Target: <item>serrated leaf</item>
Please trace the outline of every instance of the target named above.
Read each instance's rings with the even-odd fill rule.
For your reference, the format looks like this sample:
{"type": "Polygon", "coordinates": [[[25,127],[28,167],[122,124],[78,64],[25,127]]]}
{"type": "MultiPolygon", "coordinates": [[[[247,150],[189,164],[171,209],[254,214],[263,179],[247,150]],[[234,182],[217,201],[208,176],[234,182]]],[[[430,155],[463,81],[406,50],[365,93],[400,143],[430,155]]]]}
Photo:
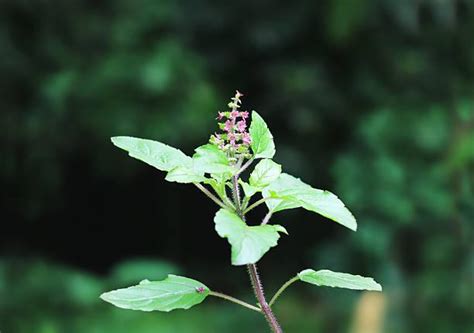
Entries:
{"type": "Polygon", "coordinates": [[[277,179],[281,173],[282,169],[281,165],[276,163],[269,159],[263,159],[257,164],[251,174],[250,173],[249,183],[252,187],[263,188],[265,187],[277,179]]]}
{"type": "Polygon", "coordinates": [[[188,156],[178,149],[172,147],[157,141],[145,139],[123,136],[111,137],[112,144],[128,152],[130,156],[146,163],[162,171],[169,171],[174,168],[179,166],[190,167],[192,164],[192,159],[188,156]]]}
{"type": "Polygon", "coordinates": [[[272,135],[267,125],[261,116],[254,110],[252,113],[252,120],[249,129],[249,133],[251,137],[251,147],[254,154],[255,158],[272,158],[275,153],[275,147],[272,135]]]}
{"type": "Polygon", "coordinates": [[[266,197],[276,198],[271,200],[266,201],[268,208],[273,212],[300,207],[320,214],[355,231],[357,228],[356,220],[352,214],[338,197],[330,192],[312,188],[311,186],[303,182],[299,179],[285,173],[282,173],[276,180],[263,190],[263,196],[266,197]]]}
{"type": "Polygon", "coordinates": [[[172,182],[185,183],[196,183],[205,182],[207,179],[202,172],[197,172],[194,168],[179,166],[170,170],[165,178],[165,180],[172,182]]]}
{"type": "Polygon", "coordinates": [[[170,274],[165,280],[152,282],[145,280],[138,285],[105,293],[100,296],[103,300],[112,304],[120,308],[145,311],[163,311],[168,312],[175,309],[188,309],[193,306],[202,302],[208,295],[210,291],[208,287],[201,283],[195,280],[170,274]]]}
{"type": "Polygon", "coordinates": [[[196,153],[193,155],[194,167],[197,171],[205,173],[214,174],[227,174],[231,175],[235,172],[235,168],[231,166],[227,157],[225,153],[216,146],[212,144],[206,144],[195,149],[196,153]]]}
{"type": "Polygon", "coordinates": [[[358,290],[362,290],[381,291],[382,289],[381,285],[376,282],[373,278],[360,276],[361,275],[354,275],[346,273],[340,273],[327,270],[323,270],[315,271],[311,269],[307,269],[298,273],[298,277],[301,281],[320,286],[325,286],[349,289],[358,290]]]}
{"type": "Polygon", "coordinates": [[[284,227],[278,225],[248,226],[239,216],[234,213],[224,209],[220,209],[216,214],[214,219],[216,232],[223,238],[227,238],[231,246],[231,260],[233,265],[243,265],[256,263],[272,247],[276,246],[280,236],[279,232],[287,233],[284,227]]]}

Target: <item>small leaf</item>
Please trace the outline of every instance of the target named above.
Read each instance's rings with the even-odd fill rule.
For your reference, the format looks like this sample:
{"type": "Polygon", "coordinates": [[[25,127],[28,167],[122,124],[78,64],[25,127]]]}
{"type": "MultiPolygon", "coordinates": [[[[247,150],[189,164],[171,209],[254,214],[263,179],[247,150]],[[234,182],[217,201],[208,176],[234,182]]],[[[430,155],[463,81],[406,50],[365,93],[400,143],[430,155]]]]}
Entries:
{"type": "Polygon", "coordinates": [[[280,236],[279,232],[287,233],[285,228],[279,225],[248,226],[239,216],[234,213],[224,209],[220,209],[217,213],[214,219],[216,232],[223,238],[227,238],[231,246],[231,257],[233,265],[242,265],[255,263],[272,247],[276,246],[280,236]]]}
{"type": "Polygon", "coordinates": [[[252,120],[249,128],[249,132],[251,137],[251,147],[256,159],[257,158],[272,158],[275,153],[275,147],[272,134],[269,130],[267,125],[261,116],[254,110],[252,113],[252,120]]]}
{"type": "Polygon", "coordinates": [[[124,136],[111,137],[112,144],[124,150],[128,151],[130,156],[146,163],[162,171],[169,171],[175,167],[182,166],[190,167],[192,164],[192,159],[181,151],[177,149],[156,141],[124,136]]]}
{"type": "Polygon", "coordinates": [[[246,197],[250,198],[251,197],[256,193],[260,191],[261,191],[261,189],[257,187],[252,186],[245,182],[239,179],[239,183],[240,183],[244,191],[246,197]]]}
{"type": "Polygon", "coordinates": [[[197,171],[205,173],[214,174],[227,174],[231,175],[235,172],[235,168],[231,166],[227,157],[225,153],[216,146],[212,144],[206,144],[195,149],[196,152],[193,156],[194,163],[194,167],[197,171]]]}
{"type": "MultiPolygon", "coordinates": [[[[213,189],[219,196],[223,200],[226,196],[225,180],[220,180],[220,181],[214,178],[206,178],[205,183],[210,185],[213,189]]],[[[217,175],[213,175],[211,176],[215,176],[217,175]]]]}
{"type": "Polygon", "coordinates": [[[205,285],[195,280],[170,274],[165,280],[152,282],[145,280],[138,285],[105,293],[100,296],[103,300],[112,304],[120,308],[145,311],[163,311],[168,312],[175,309],[187,309],[202,302],[208,295],[210,291],[205,285]]]}
{"type": "Polygon", "coordinates": [[[343,288],[357,290],[361,290],[382,291],[381,285],[375,282],[373,278],[360,276],[361,275],[354,275],[343,273],[333,272],[329,270],[323,270],[315,271],[311,269],[307,269],[298,273],[298,277],[301,281],[320,286],[325,286],[343,288]]]}
{"type": "Polygon", "coordinates": [[[287,174],[283,173],[276,180],[263,190],[263,195],[265,198],[269,197],[274,199],[266,201],[268,208],[273,212],[300,207],[320,214],[355,231],[357,228],[357,224],[355,218],[338,197],[330,192],[313,188],[299,179],[287,174]]]}
{"type": "Polygon", "coordinates": [[[179,166],[170,170],[165,178],[165,180],[172,182],[185,183],[196,183],[205,182],[207,179],[202,172],[195,171],[194,168],[179,166]]]}
{"type": "Polygon", "coordinates": [[[262,188],[266,187],[266,186],[277,179],[281,173],[282,169],[281,165],[278,164],[269,159],[263,159],[256,165],[254,169],[250,175],[249,182],[251,186],[262,188]]]}

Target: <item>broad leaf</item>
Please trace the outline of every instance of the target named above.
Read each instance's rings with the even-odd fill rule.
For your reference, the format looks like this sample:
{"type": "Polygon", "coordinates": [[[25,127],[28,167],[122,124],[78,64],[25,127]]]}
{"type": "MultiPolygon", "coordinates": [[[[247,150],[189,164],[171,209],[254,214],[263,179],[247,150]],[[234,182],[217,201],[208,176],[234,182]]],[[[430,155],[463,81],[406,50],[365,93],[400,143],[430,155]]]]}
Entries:
{"type": "Polygon", "coordinates": [[[283,173],[276,180],[263,190],[263,196],[275,198],[271,200],[266,201],[268,208],[273,212],[300,207],[315,212],[343,225],[350,229],[356,231],[357,225],[355,218],[338,197],[330,192],[313,188],[299,179],[287,174],[283,173]]]}
{"type": "Polygon", "coordinates": [[[195,280],[184,277],[173,275],[169,275],[165,280],[152,282],[145,280],[138,285],[105,293],[100,296],[103,300],[112,304],[120,308],[145,311],[163,311],[168,312],[175,309],[188,309],[193,306],[202,302],[208,295],[210,291],[205,285],[195,280]]]}
{"type": "Polygon", "coordinates": [[[196,152],[193,156],[194,163],[194,167],[197,171],[205,173],[214,174],[227,174],[231,175],[235,172],[234,167],[231,166],[227,157],[225,153],[216,146],[212,144],[206,144],[195,149],[196,152]]]}
{"type": "Polygon", "coordinates": [[[362,290],[381,291],[382,289],[381,285],[374,281],[374,279],[369,277],[363,277],[359,275],[354,275],[343,273],[333,272],[329,270],[323,270],[315,271],[311,269],[306,269],[299,273],[298,272],[298,277],[301,281],[320,286],[325,286],[343,288],[357,290],[362,290]]]}
{"type": "Polygon", "coordinates": [[[280,236],[279,232],[288,233],[281,225],[248,226],[239,216],[234,213],[224,209],[220,209],[217,213],[214,219],[216,232],[223,238],[227,238],[231,246],[231,260],[233,265],[242,265],[255,263],[272,247],[276,246],[280,236]]]}
{"type": "Polygon", "coordinates": [[[249,182],[251,186],[261,188],[265,187],[277,179],[281,173],[282,170],[281,165],[278,164],[269,159],[263,159],[256,165],[254,169],[250,175],[249,182]]]}
{"type": "Polygon", "coordinates": [[[194,183],[205,182],[207,179],[202,172],[197,172],[194,168],[179,166],[170,170],[165,178],[165,180],[172,182],[185,183],[194,183]]]}
{"type": "Polygon", "coordinates": [[[257,158],[272,158],[275,153],[275,147],[272,134],[269,130],[267,125],[261,116],[254,110],[252,113],[252,120],[249,128],[249,132],[251,137],[251,147],[256,159],[257,158]]]}
{"type": "Polygon", "coordinates": [[[177,149],[156,141],[124,136],[120,136],[116,137],[112,137],[111,140],[114,145],[128,152],[130,156],[146,163],[162,171],[169,171],[174,168],[180,166],[190,167],[192,164],[192,159],[181,151],[177,149]]]}

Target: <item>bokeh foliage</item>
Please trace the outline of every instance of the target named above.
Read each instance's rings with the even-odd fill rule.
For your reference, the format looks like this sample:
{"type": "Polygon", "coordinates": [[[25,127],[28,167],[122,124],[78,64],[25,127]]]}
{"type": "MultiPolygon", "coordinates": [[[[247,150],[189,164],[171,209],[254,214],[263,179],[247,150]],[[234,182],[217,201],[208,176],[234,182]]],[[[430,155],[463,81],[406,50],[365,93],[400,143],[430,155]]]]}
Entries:
{"type": "MultiPolygon", "coordinates": [[[[277,161],[312,185],[337,192],[358,218],[360,230],[352,235],[304,213],[287,213],[274,222],[283,224],[297,241],[285,243],[262,264],[269,289],[303,267],[326,268],[374,276],[385,286],[388,303],[385,332],[460,332],[472,330],[473,292],[472,282],[474,199],[474,4],[467,0],[429,0],[413,1],[367,0],[298,1],[277,3],[264,0],[235,2],[126,0],[102,1],[5,0],[0,2],[0,175],[2,220],[0,282],[0,330],[20,332],[117,332],[132,327],[138,332],[203,331],[225,331],[237,324],[246,331],[258,330],[259,321],[230,307],[216,306],[180,314],[149,316],[109,309],[93,297],[112,281],[137,282],[132,263],[111,279],[109,273],[118,262],[136,255],[165,257],[197,273],[202,281],[238,292],[248,284],[245,275],[227,267],[225,246],[209,231],[213,209],[199,195],[176,184],[165,184],[158,174],[115,151],[108,140],[112,135],[129,135],[158,139],[186,150],[204,143],[215,128],[215,114],[237,87],[245,93],[244,106],[256,107],[272,128],[278,149],[277,161]],[[47,297],[52,288],[58,288],[63,298],[47,297]],[[29,257],[47,257],[49,261],[25,260],[29,257]]],[[[302,286],[276,310],[291,332],[348,332],[355,294],[320,290],[308,295],[302,286]]]]}

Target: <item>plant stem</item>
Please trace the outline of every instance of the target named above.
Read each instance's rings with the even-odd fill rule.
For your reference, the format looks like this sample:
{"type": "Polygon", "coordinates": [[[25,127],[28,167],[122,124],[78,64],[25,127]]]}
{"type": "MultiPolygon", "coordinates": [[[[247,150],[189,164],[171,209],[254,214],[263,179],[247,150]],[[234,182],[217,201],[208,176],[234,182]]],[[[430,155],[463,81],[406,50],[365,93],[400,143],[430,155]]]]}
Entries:
{"type": "Polygon", "coordinates": [[[265,299],[263,287],[258,274],[257,270],[257,266],[254,264],[247,265],[254,292],[257,299],[260,305],[262,311],[270,327],[274,333],[284,333],[280,326],[275,316],[272,311],[270,306],[265,299]]]}
{"type": "MultiPolygon", "coordinates": [[[[254,293],[257,299],[260,306],[262,312],[273,333],[284,333],[280,326],[276,318],[266,300],[264,295],[264,291],[263,286],[259,277],[256,264],[248,264],[247,266],[254,293]]],[[[235,205],[237,214],[245,221],[245,213],[241,211],[238,179],[239,177],[237,173],[232,179],[233,187],[233,197],[235,205]]]]}
{"type": "Polygon", "coordinates": [[[255,158],[253,157],[252,157],[238,170],[237,175],[239,175],[244,171],[251,165],[255,158]]]}
{"type": "Polygon", "coordinates": [[[269,306],[271,307],[275,302],[280,295],[293,283],[299,280],[299,276],[295,276],[280,287],[280,288],[275,294],[270,301],[269,306]]]}
{"type": "Polygon", "coordinates": [[[199,189],[207,196],[212,200],[218,205],[223,208],[227,209],[228,207],[220,200],[215,196],[208,190],[202,185],[198,183],[194,183],[195,186],[199,189]]]}
{"type": "Polygon", "coordinates": [[[244,215],[241,210],[240,195],[238,180],[238,176],[236,174],[232,179],[233,188],[232,192],[235,206],[237,214],[243,218],[244,215]]]}
{"type": "Polygon", "coordinates": [[[262,221],[261,224],[262,225],[263,225],[267,224],[272,216],[272,211],[269,211],[265,216],[262,221]]]}
{"type": "Polygon", "coordinates": [[[260,199],[249,206],[243,213],[246,214],[254,208],[265,202],[265,201],[270,198],[262,198],[260,199]]]}
{"type": "Polygon", "coordinates": [[[213,296],[224,299],[231,302],[235,303],[242,306],[260,313],[263,312],[257,307],[252,305],[233,297],[225,294],[213,291],[210,291],[208,295],[213,296]]]}

